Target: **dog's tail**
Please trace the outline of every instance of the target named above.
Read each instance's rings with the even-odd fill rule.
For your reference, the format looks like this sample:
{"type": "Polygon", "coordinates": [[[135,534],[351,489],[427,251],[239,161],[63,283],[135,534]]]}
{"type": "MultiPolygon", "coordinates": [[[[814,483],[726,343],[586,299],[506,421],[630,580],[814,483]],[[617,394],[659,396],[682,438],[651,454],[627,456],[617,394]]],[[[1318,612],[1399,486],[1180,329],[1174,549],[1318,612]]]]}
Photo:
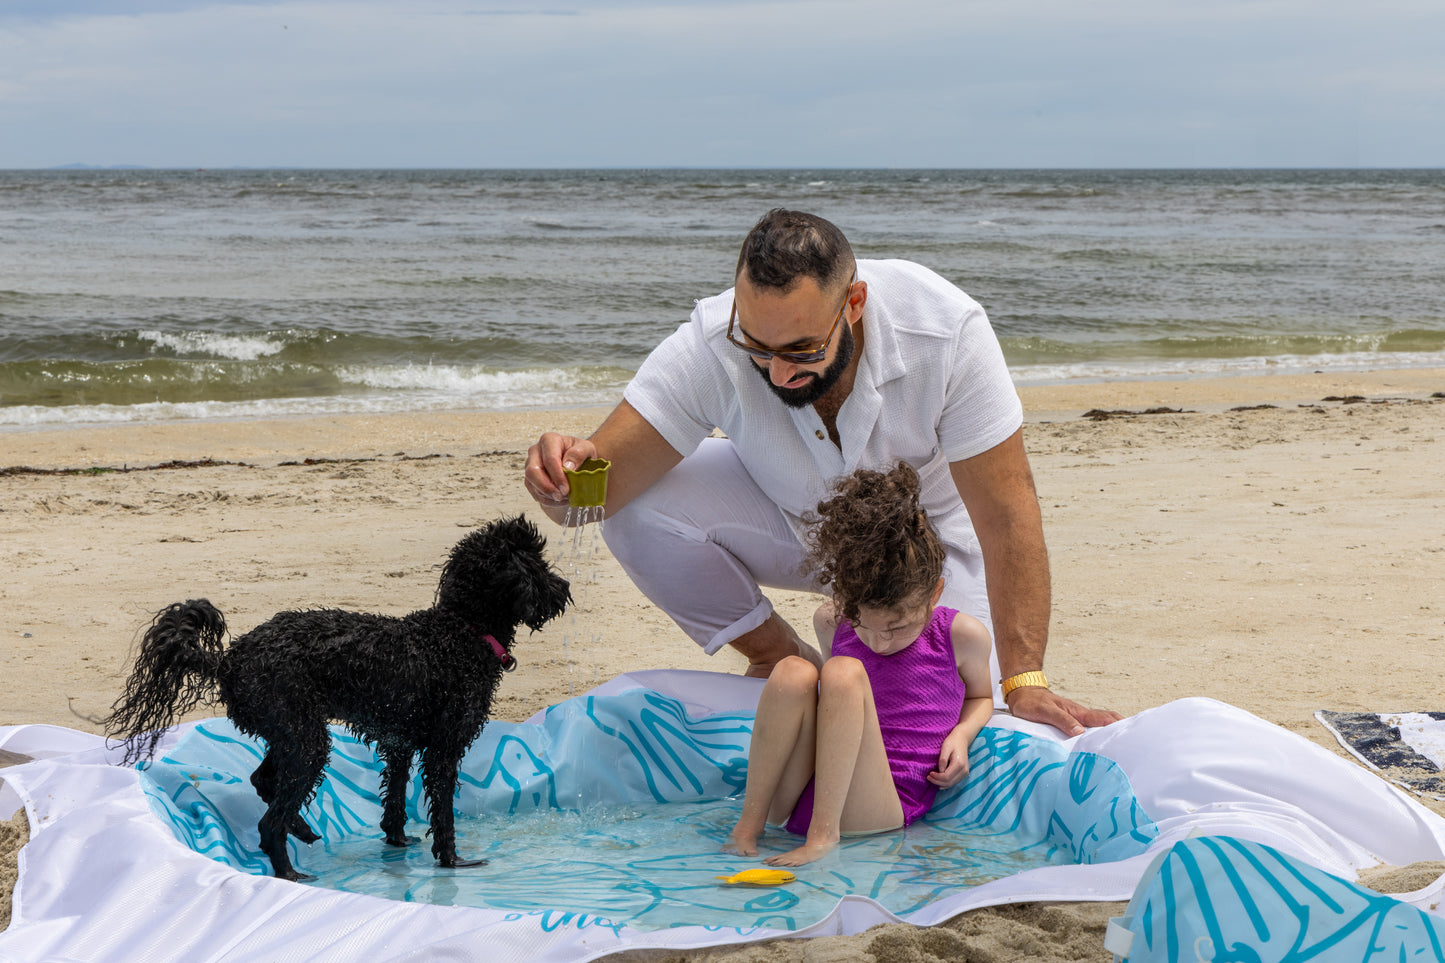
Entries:
{"type": "Polygon", "coordinates": [[[127,764],[152,755],[160,738],[180,717],[200,703],[212,704],[217,701],[217,675],[224,649],[226,626],[223,614],[204,598],[171,605],[159,612],[142,638],[133,672],[127,682],[124,694],[116,701],[105,724],[108,736],[125,741],[127,764]]]}

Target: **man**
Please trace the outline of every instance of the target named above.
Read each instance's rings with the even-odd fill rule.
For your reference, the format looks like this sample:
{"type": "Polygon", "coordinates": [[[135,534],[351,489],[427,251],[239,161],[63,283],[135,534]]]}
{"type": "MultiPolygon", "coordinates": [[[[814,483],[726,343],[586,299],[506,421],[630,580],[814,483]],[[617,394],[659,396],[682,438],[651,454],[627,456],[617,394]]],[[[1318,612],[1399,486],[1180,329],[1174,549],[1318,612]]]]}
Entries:
{"type": "Polygon", "coordinates": [[[553,520],[562,521],[568,496],[564,471],[594,456],[610,460],[604,540],[638,587],[709,654],[729,644],[749,659],[748,675],[765,676],[788,654],[821,659],[772,608],[759,586],[820,591],[811,574],[801,571],[803,519],[828,493],[831,482],[861,466],[886,470],[902,458],[919,470],[923,504],[949,550],[942,604],[970,613],[991,627],[1000,696],[1016,716],[1056,726],[1069,735],[1119,719],[1118,713],[1087,708],[1050,692],[1042,672],[1051,603],[1049,569],[1038,502],[1022,438],[1022,408],[983,308],[956,287],[919,265],[903,261],[857,261],[839,228],[815,215],[778,209],[764,215],[742,244],[734,290],[699,302],[690,320],[652,352],[624,393],[624,399],[589,439],[545,433],[528,453],[523,484],[553,520]]]}

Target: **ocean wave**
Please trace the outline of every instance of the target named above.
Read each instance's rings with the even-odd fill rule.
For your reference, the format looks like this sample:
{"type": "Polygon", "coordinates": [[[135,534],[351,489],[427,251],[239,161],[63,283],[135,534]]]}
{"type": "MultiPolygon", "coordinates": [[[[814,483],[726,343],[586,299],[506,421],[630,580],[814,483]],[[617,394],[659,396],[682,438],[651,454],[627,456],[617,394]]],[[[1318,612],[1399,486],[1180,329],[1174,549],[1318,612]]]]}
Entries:
{"type": "Polygon", "coordinates": [[[227,360],[252,361],[278,354],[286,348],[290,340],[285,335],[268,333],[250,334],[230,334],[208,331],[165,332],[156,330],[143,330],[135,333],[137,338],[158,348],[180,355],[200,355],[227,360]]]}
{"type": "Polygon", "coordinates": [[[132,405],[89,405],[0,407],[0,433],[57,428],[186,421],[230,421],[329,415],[383,414],[462,410],[491,411],[542,410],[615,405],[621,398],[621,388],[572,388],[535,394],[507,393],[481,393],[465,398],[439,394],[422,397],[414,393],[380,393],[339,396],[203,402],[154,402],[132,405]]]}
{"type": "Polygon", "coordinates": [[[342,413],[376,413],[463,409],[498,411],[615,404],[632,372],[625,369],[594,367],[505,370],[435,364],[383,365],[345,365],[332,369],[262,363],[220,368],[214,362],[169,372],[170,380],[158,378],[158,371],[111,365],[105,372],[57,372],[64,384],[30,389],[22,399],[8,391],[10,404],[0,403],[0,431],[66,426],[189,420],[227,420],[342,413]],[[37,400],[80,398],[86,403],[36,404],[37,400]]]}
{"type": "MultiPolygon", "coordinates": [[[[578,369],[544,368],[502,371],[481,366],[459,366],[439,364],[407,364],[403,365],[343,365],[334,370],[337,378],[344,383],[371,388],[417,391],[439,391],[457,395],[488,394],[513,394],[524,395],[546,392],[558,392],[585,386],[586,382],[598,383],[597,376],[584,376],[578,369]]],[[[615,384],[615,374],[602,376],[602,383],[615,384]]]]}
{"type": "Polygon", "coordinates": [[[1272,374],[1296,374],[1327,371],[1364,371],[1418,368],[1445,368],[1445,351],[1380,353],[1363,351],[1304,355],[1290,355],[1135,361],[1101,360],[1071,363],[1009,365],[1014,384],[1021,386],[1112,381],[1168,380],[1272,374]]]}
{"type": "Polygon", "coordinates": [[[553,231],[595,232],[603,230],[602,226],[566,223],[560,221],[540,218],[529,217],[523,219],[523,223],[540,230],[553,231]]]}
{"type": "MultiPolygon", "coordinates": [[[[1122,326],[1113,321],[1076,321],[1073,326],[1078,333],[1105,335],[1068,340],[1038,336],[1000,337],[1000,341],[1009,364],[1022,368],[1058,365],[1104,365],[1113,361],[1149,368],[1170,369],[1179,364],[1252,364],[1262,358],[1370,358],[1374,364],[1386,367],[1409,366],[1409,362],[1396,360],[1416,355],[1431,357],[1445,353],[1445,331],[1423,329],[1377,330],[1308,334],[1286,332],[1191,334],[1175,334],[1164,337],[1118,338],[1122,326]]],[[[1167,326],[1157,320],[1150,327],[1157,331],[1167,326]]],[[[1174,327],[1190,327],[1182,322],[1174,322],[1174,327]]]]}
{"type": "Polygon", "coordinates": [[[995,191],[997,197],[1024,199],[1056,199],[1089,198],[1111,193],[1102,188],[1064,185],[1045,187],[1021,188],[995,191]]]}

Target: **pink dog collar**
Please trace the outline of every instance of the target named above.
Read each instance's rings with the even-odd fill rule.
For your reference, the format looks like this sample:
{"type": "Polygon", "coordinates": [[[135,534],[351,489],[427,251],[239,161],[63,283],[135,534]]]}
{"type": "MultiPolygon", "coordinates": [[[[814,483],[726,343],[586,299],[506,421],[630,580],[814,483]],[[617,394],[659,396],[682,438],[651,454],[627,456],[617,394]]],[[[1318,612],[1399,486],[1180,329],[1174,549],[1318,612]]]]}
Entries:
{"type": "Polygon", "coordinates": [[[492,634],[483,634],[482,638],[490,645],[494,653],[500,661],[505,672],[511,672],[517,667],[517,661],[501,644],[492,634]]]}

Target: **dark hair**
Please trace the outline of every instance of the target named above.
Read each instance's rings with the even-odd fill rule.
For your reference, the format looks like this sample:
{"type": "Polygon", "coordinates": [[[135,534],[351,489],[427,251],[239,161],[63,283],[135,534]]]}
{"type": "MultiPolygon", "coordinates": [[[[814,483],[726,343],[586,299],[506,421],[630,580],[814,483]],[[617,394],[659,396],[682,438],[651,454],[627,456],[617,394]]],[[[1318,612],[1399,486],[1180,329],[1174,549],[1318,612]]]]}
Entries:
{"type": "Polygon", "coordinates": [[[764,215],[744,239],[735,273],[740,277],[745,268],[750,284],[786,293],[802,278],[811,276],[823,290],[847,282],[854,269],[854,257],[850,244],[839,228],[827,220],[812,214],[776,208],[764,215]]]}
{"type": "Polygon", "coordinates": [[[820,584],[831,587],[840,619],[856,620],[860,605],[872,608],[896,608],[921,596],[929,598],[943,571],[946,550],[919,503],[921,481],[916,471],[906,462],[902,462],[886,473],[861,468],[834,485],[834,496],[818,504],[816,512],[806,519],[809,525],[807,562],[817,570],[820,584]]]}

